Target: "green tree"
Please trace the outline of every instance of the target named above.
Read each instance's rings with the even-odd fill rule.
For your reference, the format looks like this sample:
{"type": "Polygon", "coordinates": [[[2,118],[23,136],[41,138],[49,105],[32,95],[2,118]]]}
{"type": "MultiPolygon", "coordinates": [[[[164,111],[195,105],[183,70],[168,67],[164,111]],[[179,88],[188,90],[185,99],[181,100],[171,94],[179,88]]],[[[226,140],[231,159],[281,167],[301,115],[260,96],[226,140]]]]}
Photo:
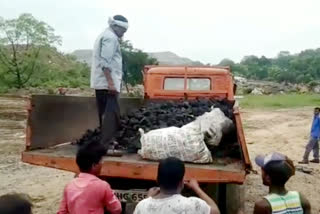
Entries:
{"type": "Polygon", "coordinates": [[[31,14],[22,14],[16,19],[10,19],[6,20],[0,17],[0,61],[2,65],[1,69],[0,78],[9,85],[19,88],[25,87],[28,82],[37,69],[42,66],[39,59],[41,51],[44,49],[53,47],[61,43],[61,38],[54,34],[54,29],[44,22],[36,20],[31,14]]]}
{"type": "Polygon", "coordinates": [[[222,66],[234,66],[235,65],[234,61],[231,60],[227,58],[223,59],[222,59],[220,63],[217,65],[222,66]]]}
{"type": "Polygon", "coordinates": [[[154,58],[149,57],[148,54],[138,49],[134,48],[130,42],[131,41],[121,41],[121,46],[123,58],[124,68],[124,77],[126,82],[132,85],[141,84],[143,80],[143,69],[145,65],[154,65],[158,64],[157,60],[154,58]]]}

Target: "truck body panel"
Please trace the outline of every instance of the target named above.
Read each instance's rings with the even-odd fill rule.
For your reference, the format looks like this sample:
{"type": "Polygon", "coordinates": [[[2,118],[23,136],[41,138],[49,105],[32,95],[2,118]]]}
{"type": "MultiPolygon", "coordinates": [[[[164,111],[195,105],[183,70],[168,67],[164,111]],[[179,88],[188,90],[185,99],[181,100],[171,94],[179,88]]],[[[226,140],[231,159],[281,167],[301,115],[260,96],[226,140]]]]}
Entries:
{"type": "MultiPolygon", "coordinates": [[[[42,149],[68,142],[74,141],[78,139],[89,129],[95,129],[99,126],[95,97],[60,96],[48,95],[33,95],[29,101],[28,107],[27,130],[26,142],[27,150],[42,149]]],[[[124,114],[130,109],[141,106],[143,102],[143,98],[122,98],[118,101],[121,107],[121,113],[124,114]]]]}
{"type": "MultiPolygon", "coordinates": [[[[35,95],[31,97],[28,109],[27,134],[26,141],[26,149],[22,154],[22,161],[28,163],[61,169],[74,172],[79,172],[75,162],[76,146],[69,143],[80,138],[87,129],[95,129],[98,125],[98,121],[95,97],[80,97],[45,95],[35,95]]],[[[144,87],[145,85],[144,99],[128,98],[120,98],[120,105],[122,114],[133,108],[141,106],[145,102],[156,100],[170,99],[174,100],[195,99],[201,97],[220,99],[227,99],[234,103],[233,84],[232,78],[229,67],[164,67],[146,66],[144,73],[144,87]],[[182,90],[174,88],[169,90],[165,90],[166,78],[172,82],[170,78],[176,78],[181,83],[182,90]],[[199,90],[199,87],[205,87],[205,90],[199,90]]],[[[241,184],[245,181],[245,176],[251,168],[251,165],[246,145],[239,111],[235,108],[234,112],[239,144],[240,144],[241,159],[223,158],[214,158],[214,163],[210,164],[186,164],[186,179],[197,178],[200,182],[207,183],[236,183],[241,184]]],[[[106,177],[147,180],[155,181],[157,172],[157,162],[143,160],[138,154],[126,154],[120,157],[110,157],[108,156],[103,159],[103,165],[101,176],[106,177]]],[[[173,82],[169,87],[175,86],[177,82],[173,82]]]]}
{"type": "Polygon", "coordinates": [[[225,98],[231,101],[234,100],[233,95],[233,82],[229,67],[164,67],[146,66],[144,72],[145,99],[192,99],[204,97],[218,98],[221,99],[225,98]],[[166,90],[166,83],[170,84],[170,80],[176,80],[170,88],[166,90]],[[192,84],[193,81],[196,84],[192,84]]]}
{"type": "MultiPolygon", "coordinates": [[[[153,161],[144,160],[137,154],[125,154],[124,156],[118,157],[107,156],[103,158],[102,164],[102,168],[100,176],[106,177],[123,178],[155,181],[157,173],[157,162],[153,161]]],[[[216,159],[214,164],[202,164],[204,165],[196,164],[186,163],[186,172],[185,179],[189,180],[196,177],[199,182],[206,183],[243,183],[245,176],[245,172],[242,164],[239,160],[231,159],[216,159]]],[[[29,163],[70,171],[77,173],[78,169],[75,162],[76,146],[67,144],[67,145],[58,146],[54,148],[44,149],[24,152],[22,155],[22,160],[29,163]]]]}

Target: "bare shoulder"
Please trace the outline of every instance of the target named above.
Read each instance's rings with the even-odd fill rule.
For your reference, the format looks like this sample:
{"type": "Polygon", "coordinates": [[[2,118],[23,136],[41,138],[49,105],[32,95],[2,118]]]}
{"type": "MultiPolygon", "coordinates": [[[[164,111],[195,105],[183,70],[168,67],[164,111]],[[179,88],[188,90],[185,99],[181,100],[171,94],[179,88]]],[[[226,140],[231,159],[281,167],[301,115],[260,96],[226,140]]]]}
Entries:
{"type": "Polygon", "coordinates": [[[261,199],[261,200],[256,202],[254,208],[254,214],[271,214],[272,212],[270,205],[266,199],[261,199]]]}
{"type": "Polygon", "coordinates": [[[299,193],[300,195],[301,205],[304,211],[304,213],[308,214],[311,213],[311,205],[309,201],[303,194],[299,193]]]}

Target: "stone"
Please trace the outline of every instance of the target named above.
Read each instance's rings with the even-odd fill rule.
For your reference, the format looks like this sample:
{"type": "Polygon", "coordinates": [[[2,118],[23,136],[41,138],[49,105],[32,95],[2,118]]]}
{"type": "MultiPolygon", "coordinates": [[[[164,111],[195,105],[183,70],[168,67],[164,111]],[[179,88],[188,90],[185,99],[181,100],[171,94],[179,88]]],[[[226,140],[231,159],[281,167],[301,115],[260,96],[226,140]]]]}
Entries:
{"type": "Polygon", "coordinates": [[[256,95],[263,95],[263,90],[260,88],[254,88],[252,92],[251,93],[251,94],[256,95]]]}
{"type": "Polygon", "coordinates": [[[308,87],[303,85],[304,86],[300,86],[299,88],[299,92],[302,93],[308,93],[309,91],[308,87]]]}
{"type": "Polygon", "coordinates": [[[320,93],[320,85],[316,86],[311,90],[315,93],[320,93]]]}

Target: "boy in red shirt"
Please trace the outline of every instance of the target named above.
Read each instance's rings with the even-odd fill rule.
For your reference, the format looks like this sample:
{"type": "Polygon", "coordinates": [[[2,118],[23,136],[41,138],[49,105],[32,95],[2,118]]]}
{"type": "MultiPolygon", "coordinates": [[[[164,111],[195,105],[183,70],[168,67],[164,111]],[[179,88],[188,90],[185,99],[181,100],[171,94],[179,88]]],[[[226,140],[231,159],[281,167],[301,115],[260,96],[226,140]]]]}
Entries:
{"type": "Polygon", "coordinates": [[[77,153],[76,162],[80,170],[80,174],[69,183],[65,187],[62,201],[61,202],[59,210],[56,214],[104,214],[106,209],[111,214],[120,214],[122,210],[120,202],[107,182],[102,180],[97,177],[101,170],[101,161],[106,152],[104,147],[99,142],[91,142],[80,147],[77,153]]]}

